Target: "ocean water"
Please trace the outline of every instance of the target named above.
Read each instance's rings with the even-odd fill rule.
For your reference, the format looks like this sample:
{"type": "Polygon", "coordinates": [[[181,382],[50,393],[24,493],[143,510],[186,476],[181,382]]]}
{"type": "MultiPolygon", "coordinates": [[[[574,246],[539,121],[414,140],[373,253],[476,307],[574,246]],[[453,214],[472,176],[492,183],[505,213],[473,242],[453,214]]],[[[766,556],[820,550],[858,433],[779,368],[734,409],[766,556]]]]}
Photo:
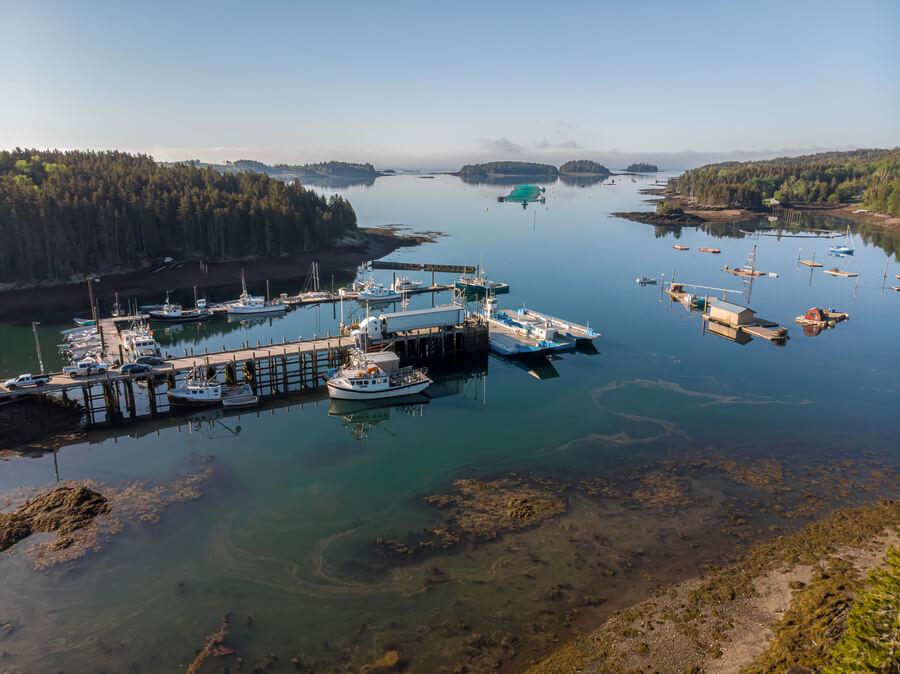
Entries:
{"type": "MultiPolygon", "coordinates": [[[[491,357],[435,365],[435,394],[430,402],[331,415],[327,398],[286,399],[241,416],[184,418],[91,434],[88,440],[39,457],[6,457],[0,464],[0,493],[82,478],[111,486],[169,484],[204,459],[215,469],[200,498],[167,506],[157,522],[129,522],[97,552],[45,571],[32,570],[24,542],[0,557],[0,620],[15,627],[0,634],[0,668],[12,671],[172,671],[185,667],[225,613],[232,615],[229,639],[247,668],[268,663],[269,671],[354,671],[396,648],[412,671],[451,671],[463,661],[476,671],[497,666],[513,672],[656,583],[693,573],[706,562],[723,560],[776,525],[787,528],[804,520],[779,518],[768,505],[792,499],[731,478],[728,466],[775,459],[792,485],[817,491],[819,509],[895,494],[890,477],[897,467],[900,394],[900,293],[882,289],[884,271],[900,273],[890,245],[857,235],[855,255],[842,261],[827,257],[828,240],[747,236],[736,225],[669,232],[610,216],[610,212],[653,208],[638,191],[653,179],[618,178],[615,185],[546,184],[546,203],[521,206],[496,202],[510,187],[467,184],[450,175],[425,180],[410,174],[338,190],[352,201],[363,227],[390,224],[444,233],[436,242],[394,252],[389,259],[454,264],[483,264],[491,277],[511,284],[500,306],[529,307],[590,325],[603,333],[595,353],[569,352],[542,363],[515,363],[491,357]],[[457,477],[496,478],[513,474],[557,479],[569,505],[565,515],[545,525],[415,558],[391,556],[374,543],[378,537],[409,541],[442,516],[422,501],[424,495],[447,493],[457,477]],[[668,301],[658,286],[637,286],[635,276],[674,276],[682,282],[735,291],[728,297],[789,328],[791,339],[782,348],[757,338],[743,346],[704,331],[698,315],[668,301]],[[596,478],[629,489],[649,470],[671,471],[691,499],[655,509],[606,493],[598,497],[576,485],[596,478]],[[810,338],[792,320],[811,306],[849,311],[850,320],[810,338]],[[747,285],[721,268],[741,265],[755,244],[758,268],[779,274],[747,285]],[[861,273],[858,279],[836,278],[796,265],[801,247],[804,255],[861,273]],[[696,252],[703,244],[722,248],[721,256],[696,252]],[[750,524],[729,528],[738,511],[750,524]],[[673,251],[676,239],[691,250],[673,251]]],[[[337,307],[325,305],[253,323],[216,321],[156,331],[171,353],[326,334],[338,328],[337,307]]],[[[24,324],[0,324],[0,371],[13,373],[36,364],[29,316],[24,324]]],[[[61,320],[38,316],[45,358],[52,364],[61,320]]],[[[202,671],[235,671],[235,655],[209,659],[202,671]]],[[[414,297],[413,308],[450,300],[446,295],[414,297]]],[[[815,219],[808,226],[842,226],[838,221],[815,219]]]]}

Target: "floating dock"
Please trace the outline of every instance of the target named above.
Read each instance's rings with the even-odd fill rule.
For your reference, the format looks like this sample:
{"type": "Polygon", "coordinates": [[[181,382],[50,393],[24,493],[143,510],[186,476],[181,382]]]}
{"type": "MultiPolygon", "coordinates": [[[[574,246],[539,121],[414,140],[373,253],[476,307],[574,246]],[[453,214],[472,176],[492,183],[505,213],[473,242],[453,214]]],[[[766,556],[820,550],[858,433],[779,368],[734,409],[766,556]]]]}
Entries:
{"type": "MultiPolygon", "coordinates": [[[[762,338],[777,344],[783,344],[788,338],[788,330],[771,321],[758,317],[751,308],[724,301],[712,299],[703,315],[703,319],[710,324],[717,324],[729,329],[736,337],[739,332],[750,336],[762,338]]],[[[727,336],[718,331],[710,329],[721,336],[727,336]]],[[[735,337],[728,337],[737,341],[735,337]]]]}
{"type": "Polygon", "coordinates": [[[485,319],[489,327],[489,342],[490,350],[500,355],[511,357],[574,349],[579,343],[590,342],[602,336],[588,326],[574,323],[532,310],[523,308],[515,311],[496,309],[493,298],[488,298],[485,304],[485,319]]]}

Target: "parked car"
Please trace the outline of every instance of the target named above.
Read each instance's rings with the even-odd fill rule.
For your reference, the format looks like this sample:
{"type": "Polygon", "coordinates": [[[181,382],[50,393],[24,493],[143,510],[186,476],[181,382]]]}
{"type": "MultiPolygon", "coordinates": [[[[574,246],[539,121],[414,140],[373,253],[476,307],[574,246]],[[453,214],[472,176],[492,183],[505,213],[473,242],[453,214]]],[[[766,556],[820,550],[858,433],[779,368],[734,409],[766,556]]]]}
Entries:
{"type": "Polygon", "coordinates": [[[81,376],[87,376],[106,373],[108,367],[105,362],[99,362],[93,359],[84,359],[71,366],[63,367],[63,374],[67,375],[73,378],[81,376]]]}
{"type": "Polygon", "coordinates": [[[14,390],[18,388],[23,388],[32,386],[39,387],[46,385],[49,381],[49,377],[43,375],[21,374],[16,377],[5,381],[4,386],[9,390],[14,390]]]}
{"type": "Polygon", "coordinates": [[[135,361],[136,364],[143,364],[153,366],[157,366],[165,364],[165,360],[157,356],[139,356],[135,361]]]}
{"type": "Polygon", "coordinates": [[[130,363],[127,363],[121,366],[120,373],[124,375],[135,375],[148,373],[152,371],[152,366],[145,363],[134,362],[130,363]]]}

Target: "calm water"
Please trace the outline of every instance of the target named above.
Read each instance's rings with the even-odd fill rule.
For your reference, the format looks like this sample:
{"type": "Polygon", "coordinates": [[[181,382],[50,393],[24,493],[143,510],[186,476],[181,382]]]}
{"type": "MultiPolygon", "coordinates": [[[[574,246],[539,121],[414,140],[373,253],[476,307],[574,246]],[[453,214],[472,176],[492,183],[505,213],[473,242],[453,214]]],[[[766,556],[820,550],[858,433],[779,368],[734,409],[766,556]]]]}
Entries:
{"type": "MultiPolygon", "coordinates": [[[[495,202],[510,188],[465,184],[450,175],[428,180],[404,176],[379,179],[374,186],[345,189],[363,225],[395,224],[447,233],[438,242],[395,252],[390,259],[475,264],[482,260],[490,276],[512,284],[502,306],[528,306],[589,324],[602,332],[597,354],[568,353],[555,358],[541,381],[524,367],[492,358],[440,373],[439,395],[429,403],[350,418],[328,415],[328,401],[297,403],[225,420],[140,427],[141,438],[101,433],[52,457],[7,460],[0,464],[0,491],[52,483],[57,468],[62,479],[165,482],[190,470],[192,456],[211,455],[216,471],[200,500],[171,506],[159,523],[129,527],[98,553],[48,572],[32,572],[21,549],[0,558],[0,620],[14,621],[18,629],[0,639],[1,667],[15,671],[170,671],[186,664],[225,612],[235,617],[230,642],[250,664],[273,652],[281,658],[269,671],[295,671],[291,656],[352,670],[398,647],[416,672],[452,666],[471,646],[453,625],[517,636],[521,652],[539,654],[554,646],[535,625],[546,618],[535,614],[555,583],[614,594],[614,581],[576,571],[580,558],[572,543],[598,533],[644,561],[626,566],[661,577],[695,569],[701,557],[661,563],[654,555],[664,530],[695,526],[697,534],[741,494],[740,488],[692,478],[703,499],[692,519],[668,520],[575,498],[562,523],[414,563],[386,564],[372,550],[376,536],[401,538],[433,523],[436,514],[421,505],[420,496],[445,491],[454,477],[524,472],[577,478],[624,473],[642,464],[714,451],[743,462],[774,455],[798,471],[831,459],[872,457],[896,467],[900,373],[900,293],[880,290],[886,261],[892,279],[900,265],[881,248],[859,240],[846,268],[862,273],[857,282],[797,267],[798,247],[830,266],[826,240],[718,237],[689,228],[679,234],[689,252],[673,251],[674,238],[647,226],[610,217],[609,212],[643,208],[642,182],[588,187],[548,185],[546,204],[523,208],[495,202]],[[722,264],[741,265],[755,242],[758,268],[780,275],[755,281],[749,303],[761,316],[788,326],[792,337],[783,349],[758,339],[744,346],[702,332],[699,317],[662,298],[658,287],[634,285],[636,275],[672,276],[689,283],[748,291],[739,280],[721,271],[722,264]],[[792,319],[814,304],[850,312],[851,320],[815,337],[806,337],[792,319]],[[421,578],[425,564],[438,564],[451,581],[424,591],[421,578]],[[543,558],[535,570],[515,550],[543,558]],[[695,252],[703,244],[722,248],[719,256],[695,252]]],[[[171,353],[335,332],[336,309],[324,306],[253,324],[218,321],[157,335],[171,353]]],[[[0,324],[0,370],[8,374],[36,366],[30,325],[0,324]]],[[[49,365],[61,325],[44,317],[40,334],[49,365]]],[[[731,545],[710,531],[701,553],[731,545]]],[[[528,665],[521,657],[505,665],[514,670],[528,665]]],[[[224,657],[203,671],[223,671],[224,657]]],[[[426,307],[432,299],[421,295],[412,304],[426,307]]]]}

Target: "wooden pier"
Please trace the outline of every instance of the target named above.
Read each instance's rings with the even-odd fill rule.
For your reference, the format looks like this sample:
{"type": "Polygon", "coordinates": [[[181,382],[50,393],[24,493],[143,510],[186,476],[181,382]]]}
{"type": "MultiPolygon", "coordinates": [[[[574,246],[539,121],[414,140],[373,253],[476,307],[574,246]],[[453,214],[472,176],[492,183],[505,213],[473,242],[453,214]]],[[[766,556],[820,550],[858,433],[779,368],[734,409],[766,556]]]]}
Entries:
{"type": "MultiPolygon", "coordinates": [[[[181,383],[193,368],[207,368],[215,371],[219,380],[228,383],[247,383],[260,398],[310,392],[320,388],[329,369],[338,367],[346,359],[347,350],[356,343],[351,336],[327,336],[321,338],[244,346],[239,349],[196,352],[189,350],[182,356],[168,359],[165,365],[153,368],[151,373],[127,376],[112,370],[102,375],[74,378],[54,372],[44,387],[7,391],[0,389],[0,404],[23,397],[49,394],[76,401],[83,406],[86,424],[92,425],[146,417],[155,418],[170,411],[166,391],[181,383]]],[[[456,326],[412,331],[393,337],[389,345],[402,359],[425,360],[488,351],[488,328],[483,321],[475,319],[456,326]]],[[[117,354],[122,347],[119,328],[130,324],[132,319],[103,319],[99,325],[108,355],[117,354]]]]}
{"type": "Polygon", "coordinates": [[[478,271],[478,267],[471,265],[455,265],[403,262],[397,261],[381,260],[371,262],[371,268],[379,270],[414,271],[438,273],[469,274],[473,274],[478,271]]]}

